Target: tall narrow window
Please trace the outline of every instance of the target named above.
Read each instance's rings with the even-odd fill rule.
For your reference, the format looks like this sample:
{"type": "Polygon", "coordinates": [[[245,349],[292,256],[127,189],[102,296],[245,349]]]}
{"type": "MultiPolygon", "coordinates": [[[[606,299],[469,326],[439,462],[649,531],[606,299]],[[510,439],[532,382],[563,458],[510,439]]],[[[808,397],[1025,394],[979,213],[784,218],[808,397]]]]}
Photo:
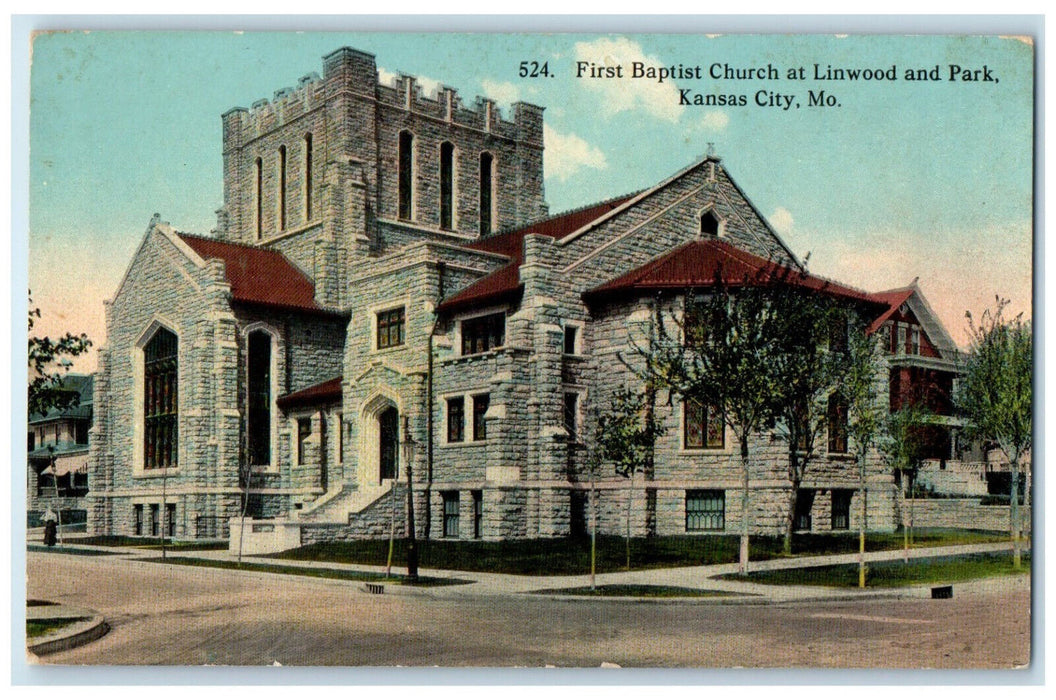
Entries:
{"type": "Polygon", "coordinates": [[[133,534],[138,536],[143,535],[143,504],[135,504],[133,507],[133,534]]]}
{"type": "Polygon", "coordinates": [[[161,327],[144,348],[144,469],[175,467],[177,463],[177,391],[178,347],[176,335],[161,327]]]}
{"type": "Polygon", "coordinates": [[[271,391],[272,340],[270,335],[263,331],[252,331],[248,337],[248,378],[247,433],[249,458],[252,465],[269,465],[271,461],[271,426],[272,420],[271,391]]]}
{"type": "Polygon", "coordinates": [[[304,218],[305,222],[311,221],[313,213],[312,210],[312,187],[313,143],[312,133],[307,133],[304,138],[304,172],[303,176],[304,196],[304,218]]]}
{"type": "Polygon", "coordinates": [[[828,431],[828,452],[833,453],[846,453],[848,449],[847,418],[847,404],[840,394],[834,392],[829,398],[827,415],[828,431]]]}
{"type": "Polygon", "coordinates": [[[478,539],[482,537],[483,505],[482,490],[471,491],[473,510],[473,535],[474,539],[478,539]]]}
{"type": "Polygon", "coordinates": [[[440,147],[440,228],[447,230],[453,229],[454,211],[454,146],[449,142],[443,142],[440,147]]]}
{"type": "Polygon", "coordinates": [[[413,135],[406,131],[401,131],[399,135],[398,150],[398,217],[403,220],[411,220],[413,215],[413,135]]]}
{"type": "Polygon", "coordinates": [[[165,525],[166,535],[169,537],[175,537],[176,533],[176,503],[165,503],[165,525]]]}
{"type": "Polygon", "coordinates": [[[853,491],[846,489],[834,489],[831,494],[832,498],[831,513],[831,529],[836,530],[845,530],[849,528],[849,519],[852,495],[853,491]]]}
{"type": "Polygon", "coordinates": [[[296,422],[297,428],[297,464],[305,464],[306,456],[306,443],[311,434],[311,418],[298,418],[296,422]]]}
{"type": "Polygon", "coordinates": [[[159,535],[160,531],[160,505],[156,503],[154,504],[150,504],[150,535],[155,537],[159,535]]]}
{"type": "Polygon", "coordinates": [[[463,397],[455,397],[447,399],[447,439],[448,443],[459,443],[464,441],[464,406],[465,402],[463,397]]]}
{"type": "Polygon", "coordinates": [[[344,443],[344,433],[345,431],[343,417],[343,413],[338,412],[336,417],[337,429],[337,463],[339,464],[343,463],[344,443]]]}
{"type": "Polygon", "coordinates": [[[255,204],[255,233],[258,240],[262,238],[263,223],[262,219],[263,205],[262,188],[263,168],[262,159],[258,157],[255,161],[255,190],[254,194],[255,204]]]}
{"type": "Polygon", "coordinates": [[[459,534],[459,492],[455,491],[442,492],[443,512],[443,536],[446,538],[457,538],[459,534]]]}
{"type": "Polygon", "coordinates": [[[278,200],[278,208],[279,230],[285,230],[286,226],[286,193],[287,171],[287,154],[285,144],[279,147],[278,155],[279,159],[279,177],[278,200]]]}
{"type": "Polygon", "coordinates": [[[574,441],[578,439],[578,407],[579,397],[577,393],[571,392],[566,392],[563,398],[563,415],[564,427],[570,440],[574,441]]]}
{"type": "Polygon", "coordinates": [[[494,158],[491,153],[485,152],[480,155],[480,233],[484,235],[492,232],[494,224],[493,218],[494,194],[493,190],[494,184],[494,158]]]}
{"type": "Polygon", "coordinates": [[[489,394],[473,396],[473,440],[478,441],[487,439],[487,423],[485,416],[489,406],[489,394]]]}

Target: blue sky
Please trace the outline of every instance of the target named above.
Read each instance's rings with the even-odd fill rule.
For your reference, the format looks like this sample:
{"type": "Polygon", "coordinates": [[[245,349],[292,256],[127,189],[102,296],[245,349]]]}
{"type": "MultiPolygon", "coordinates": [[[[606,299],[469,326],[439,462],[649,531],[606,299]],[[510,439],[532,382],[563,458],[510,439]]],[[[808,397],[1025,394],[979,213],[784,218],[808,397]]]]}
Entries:
{"type": "MultiPolygon", "coordinates": [[[[1029,315],[1032,236],[1033,48],[1016,38],[919,36],[605,35],[92,32],[42,34],[34,40],[31,78],[29,283],[44,314],[43,331],[76,330],[104,340],[102,301],[114,291],[154,211],[181,230],[208,234],[222,201],[220,114],[234,106],[247,106],[321,68],[321,57],[343,44],[374,53],[384,78],[399,71],[420,76],[427,92],[436,81],[456,88],[467,105],[480,93],[507,105],[519,98],[546,107],[546,196],[552,213],[650,186],[700,157],[711,142],[736,180],[800,258],[810,255],[810,270],[874,291],[904,285],[919,275],[921,287],[956,340],[963,341],[964,310],[981,310],[999,293],[1029,315]],[[718,80],[576,79],[576,61],[629,66],[633,61],[669,66],[776,67],[779,80],[718,80]],[[896,81],[812,81],[814,66],[896,69],[896,81]],[[679,91],[746,95],[748,106],[703,107],[679,106],[679,91]],[[949,82],[949,65],[988,70],[998,82],[949,82]],[[801,106],[787,110],[754,105],[757,92],[793,95],[801,106]],[[553,78],[519,78],[520,61],[546,61],[553,78]],[[940,81],[907,82],[904,70],[940,67],[940,81]],[[840,107],[807,107],[808,89],[836,96],[840,107]],[[787,71],[803,66],[807,80],[788,80],[787,71]]],[[[91,357],[77,367],[95,367],[91,357]]]]}

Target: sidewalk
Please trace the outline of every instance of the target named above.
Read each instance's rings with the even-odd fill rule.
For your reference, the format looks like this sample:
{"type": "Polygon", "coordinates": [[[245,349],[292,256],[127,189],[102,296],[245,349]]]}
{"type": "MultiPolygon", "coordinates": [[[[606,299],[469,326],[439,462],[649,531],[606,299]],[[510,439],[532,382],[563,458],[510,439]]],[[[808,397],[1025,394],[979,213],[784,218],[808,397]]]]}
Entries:
{"type": "MultiPolygon", "coordinates": [[[[929,598],[931,585],[863,589],[792,585],[772,585],[717,578],[724,574],[737,573],[738,563],[716,565],[655,569],[596,574],[596,586],[620,584],[666,586],[725,592],[722,596],[682,598],[636,598],[641,601],[656,602],[674,601],[707,604],[760,604],[866,598],[929,598]]],[[[534,576],[421,568],[418,573],[423,576],[469,580],[469,584],[420,587],[392,584],[384,585],[385,594],[412,595],[441,598],[460,598],[522,595],[541,590],[590,586],[590,575],[534,576]]],[[[751,572],[857,563],[857,553],[831,555],[803,556],[750,562],[751,572]]],[[[276,565],[303,570],[320,569],[366,572],[383,574],[386,567],[361,564],[283,560],[257,556],[242,556],[245,563],[276,565]]],[[[1006,542],[909,549],[911,559],[939,556],[1006,551],[1011,545],[1006,542]]],[[[107,547],[76,545],[76,538],[67,538],[62,550],[80,550],[91,554],[102,553],[129,559],[159,558],[161,551],[130,547],[107,547]]],[[[169,551],[168,558],[195,558],[234,562],[238,556],[225,550],[169,551]]],[[[903,558],[903,549],[866,552],[865,562],[892,561],[903,558]]],[[[364,582],[318,578],[317,580],[364,589],[364,582]]],[[[405,574],[405,566],[393,564],[393,574],[405,574]]],[[[244,571],[248,575],[274,576],[279,574],[244,571]]],[[[550,597],[583,599],[572,595],[550,594],[550,597]]],[[[615,597],[597,597],[590,600],[628,600],[615,597]]],[[[966,581],[957,586],[971,585],[966,581]]]]}

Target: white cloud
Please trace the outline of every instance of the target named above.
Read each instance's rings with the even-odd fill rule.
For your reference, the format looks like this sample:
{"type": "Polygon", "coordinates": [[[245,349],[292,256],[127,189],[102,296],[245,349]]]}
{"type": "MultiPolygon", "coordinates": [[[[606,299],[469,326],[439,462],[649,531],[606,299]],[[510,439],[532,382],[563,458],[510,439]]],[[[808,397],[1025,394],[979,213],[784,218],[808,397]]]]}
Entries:
{"type": "Polygon", "coordinates": [[[589,90],[598,94],[598,108],[609,116],[623,111],[640,110],[664,121],[677,122],[684,109],[679,105],[679,93],[674,83],[669,81],[662,83],[647,78],[633,79],[629,77],[630,66],[633,61],[638,61],[654,66],[668,65],[657,57],[645,54],[639,44],[622,37],[614,38],[600,38],[593,41],[576,43],[574,49],[576,61],[590,62],[600,67],[624,66],[624,78],[597,78],[583,77],[577,80],[578,84],[589,90]]]}
{"type": "Polygon", "coordinates": [[[600,149],[574,134],[562,134],[544,123],[545,165],[546,175],[556,177],[559,181],[564,181],[584,168],[603,170],[608,167],[606,156],[600,149]]]}
{"type": "Polygon", "coordinates": [[[724,111],[720,110],[707,111],[693,126],[696,130],[703,131],[723,131],[729,123],[730,119],[728,114],[724,111]]]}
{"type": "Polygon", "coordinates": [[[485,78],[482,81],[482,89],[484,96],[488,97],[501,106],[506,107],[522,99],[520,87],[510,82],[501,82],[485,78]]]}
{"type": "MultiPolygon", "coordinates": [[[[435,97],[439,89],[443,85],[441,81],[425,76],[414,76],[421,89],[421,95],[424,97],[435,97]]],[[[377,68],[379,84],[396,87],[400,73],[392,72],[380,66],[377,68]]]]}
{"type": "Polygon", "coordinates": [[[768,218],[769,222],[775,230],[782,234],[788,234],[792,229],[794,222],[793,216],[789,210],[783,207],[777,207],[774,211],[768,218]]]}

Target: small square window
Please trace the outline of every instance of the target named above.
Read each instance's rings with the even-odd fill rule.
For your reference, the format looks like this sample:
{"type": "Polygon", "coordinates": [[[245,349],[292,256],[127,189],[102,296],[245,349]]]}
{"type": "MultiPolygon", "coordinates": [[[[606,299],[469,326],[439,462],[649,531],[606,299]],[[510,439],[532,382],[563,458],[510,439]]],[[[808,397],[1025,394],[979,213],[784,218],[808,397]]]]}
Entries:
{"type": "Polygon", "coordinates": [[[376,346],[378,350],[405,345],[405,310],[403,306],[399,308],[377,313],[377,329],[376,346]]]}
{"type": "Polygon", "coordinates": [[[464,441],[464,426],[465,402],[463,397],[456,397],[447,399],[447,441],[450,443],[459,443],[464,441]]]}
{"type": "Polygon", "coordinates": [[[490,402],[488,394],[478,395],[473,397],[473,441],[481,441],[487,439],[487,423],[485,418],[490,402]]]}
{"type": "Polygon", "coordinates": [[[505,313],[499,313],[468,319],[461,322],[462,356],[482,353],[503,346],[505,341],[505,313]]]}
{"type": "Polygon", "coordinates": [[[725,492],[721,490],[688,490],[686,494],[686,531],[724,531],[725,499],[725,492]]]}

